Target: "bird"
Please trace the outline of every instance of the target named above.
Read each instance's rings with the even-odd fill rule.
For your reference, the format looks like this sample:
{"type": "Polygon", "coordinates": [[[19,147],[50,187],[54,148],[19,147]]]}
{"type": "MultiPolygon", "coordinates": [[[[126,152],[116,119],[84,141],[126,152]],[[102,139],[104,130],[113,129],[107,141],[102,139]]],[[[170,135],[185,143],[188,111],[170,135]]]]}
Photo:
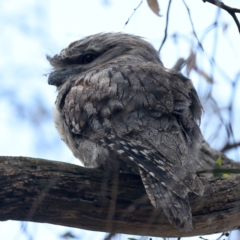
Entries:
{"type": "Polygon", "coordinates": [[[189,202],[188,193],[203,195],[204,187],[196,172],[197,157],[196,153],[202,138],[199,126],[203,109],[197,93],[191,80],[178,71],[164,67],[158,53],[153,46],[141,37],[119,32],[98,33],[73,42],[59,53],[53,56],[47,55],[47,59],[53,68],[48,78],[48,84],[56,86],[57,94],[53,116],[56,127],[62,139],[72,152],[74,156],[80,160],[85,167],[136,174],[140,175],[148,197],[153,206],[157,209],[161,207],[171,224],[183,231],[189,231],[193,230],[191,207],[189,202]]]}

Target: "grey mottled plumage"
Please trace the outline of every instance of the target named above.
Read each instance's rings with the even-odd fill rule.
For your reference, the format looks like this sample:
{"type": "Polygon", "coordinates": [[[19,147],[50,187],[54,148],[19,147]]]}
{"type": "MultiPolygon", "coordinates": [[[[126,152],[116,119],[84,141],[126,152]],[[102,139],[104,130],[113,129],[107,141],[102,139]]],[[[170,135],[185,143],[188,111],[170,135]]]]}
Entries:
{"type": "Polygon", "coordinates": [[[99,167],[116,170],[120,169],[124,172],[134,172],[140,175],[150,200],[155,208],[162,207],[170,222],[181,229],[192,230],[192,219],[191,210],[188,199],[188,191],[200,195],[204,192],[203,185],[195,173],[196,148],[201,137],[200,131],[196,121],[200,119],[202,108],[195,90],[190,80],[179,73],[164,68],[155,49],[148,43],[139,37],[120,33],[106,33],[93,35],[72,43],[58,55],[47,57],[54,69],[49,78],[49,84],[57,86],[58,93],[54,118],[56,126],[62,138],[77,158],[81,160],[86,167],[94,168],[99,167]]]}

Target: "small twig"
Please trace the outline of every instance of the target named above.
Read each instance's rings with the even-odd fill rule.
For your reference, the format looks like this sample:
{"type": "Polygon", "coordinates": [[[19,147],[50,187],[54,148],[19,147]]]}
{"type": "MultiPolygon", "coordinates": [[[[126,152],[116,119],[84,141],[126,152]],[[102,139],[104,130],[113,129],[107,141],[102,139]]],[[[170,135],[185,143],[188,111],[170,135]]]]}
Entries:
{"type": "Polygon", "coordinates": [[[170,69],[174,71],[180,72],[182,68],[186,65],[187,62],[188,61],[183,58],[179,58],[172,68],[170,69]]]}
{"type": "Polygon", "coordinates": [[[235,22],[238,28],[239,34],[240,32],[240,24],[236,16],[236,13],[240,13],[240,9],[229,7],[231,6],[226,5],[222,2],[217,0],[203,0],[204,4],[206,2],[208,2],[226,11],[231,15],[235,22]]]}
{"type": "Polygon", "coordinates": [[[233,148],[239,147],[240,146],[240,142],[235,143],[231,144],[227,143],[221,150],[221,152],[224,152],[233,148]]]}
{"type": "Polygon", "coordinates": [[[228,233],[223,233],[215,240],[220,240],[221,238],[225,236],[228,237],[229,237],[229,233],[227,232],[228,233]]]}
{"type": "Polygon", "coordinates": [[[140,4],[136,7],[131,15],[126,22],[123,29],[124,29],[132,17],[136,11],[141,5],[143,1],[144,0],[141,0],[140,4]]]}
{"type": "Polygon", "coordinates": [[[162,42],[160,47],[158,51],[159,54],[166,40],[167,36],[168,32],[167,34],[168,29],[168,25],[169,15],[171,3],[172,0],[169,0],[167,12],[166,23],[165,30],[165,34],[162,42]]]}
{"type": "Polygon", "coordinates": [[[198,43],[198,45],[202,51],[204,51],[203,47],[197,36],[194,26],[191,15],[189,8],[186,3],[185,0],[182,0],[187,10],[189,18],[192,28],[193,33],[198,43]]]}
{"type": "Polygon", "coordinates": [[[118,234],[114,233],[109,233],[105,236],[104,240],[111,240],[118,234]]]}
{"type": "Polygon", "coordinates": [[[209,240],[200,236],[199,238],[203,240],[209,240]]]}

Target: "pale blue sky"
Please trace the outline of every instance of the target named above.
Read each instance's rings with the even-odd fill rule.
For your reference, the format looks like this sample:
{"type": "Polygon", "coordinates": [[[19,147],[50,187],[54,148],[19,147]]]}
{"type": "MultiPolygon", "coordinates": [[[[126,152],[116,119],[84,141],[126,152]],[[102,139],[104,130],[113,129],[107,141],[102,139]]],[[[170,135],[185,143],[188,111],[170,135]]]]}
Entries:
{"type": "MultiPolygon", "coordinates": [[[[71,42],[88,35],[100,32],[122,31],[144,37],[158,49],[163,37],[165,25],[165,17],[157,17],[148,7],[145,0],[124,29],[124,24],[132,13],[134,8],[139,4],[140,0],[111,0],[107,1],[93,0],[86,1],[80,0],[44,0],[40,1],[24,0],[18,1],[10,0],[6,1],[0,0],[0,120],[1,131],[0,140],[0,155],[28,156],[59,160],[79,164],[78,160],[74,159],[71,153],[61,141],[50,118],[56,95],[55,88],[47,84],[47,78],[44,74],[49,73],[51,69],[45,57],[46,54],[54,55],[71,42]],[[46,117],[39,123],[33,111],[39,100],[47,110],[46,117]],[[10,106],[20,102],[18,112],[10,106]],[[32,111],[21,111],[21,106],[25,106],[32,111]],[[29,122],[34,117],[35,127],[29,122]]],[[[214,71],[214,80],[213,95],[223,109],[232,93],[229,81],[232,81],[240,70],[240,37],[234,22],[228,14],[221,11],[218,31],[213,31],[203,40],[204,53],[198,55],[197,60],[202,69],[207,72],[212,71],[208,59],[216,46],[217,67],[214,71]],[[223,32],[223,25],[226,21],[229,25],[227,31],[223,32]]],[[[170,17],[169,34],[170,38],[165,44],[161,53],[162,60],[166,67],[171,67],[179,57],[188,57],[190,50],[190,46],[196,46],[196,40],[191,34],[191,25],[185,8],[182,1],[173,0],[170,17]],[[174,44],[172,34],[177,32],[183,37],[179,39],[178,44],[174,44]]],[[[216,7],[198,0],[186,0],[191,12],[196,31],[200,39],[204,31],[214,20],[216,16],[216,7]]],[[[217,138],[213,138],[213,133],[219,122],[208,102],[203,102],[205,109],[205,116],[202,122],[204,136],[216,147],[222,146],[222,141],[226,136],[225,131],[219,131],[217,138]]],[[[61,226],[40,225],[29,223],[26,228],[32,235],[34,240],[41,239],[59,239],[59,234],[64,233],[67,229],[61,226]]],[[[19,223],[10,221],[0,223],[0,239],[22,240],[29,239],[21,232],[19,223]]],[[[191,77],[202,100],[209,86],[205,80],[192,73],[191,77]]],[[[236,140],[240,140],[240,115],[235,113],[232,119],[234,126],[236,140]]],[[[81,239],[102,239],[103,235],[75,229],[76,233],[85,235],[81,239]]],[[[159,0],[162,15],[165,16],[168,0],[159,0]]],[[[230,0],[223,2],[240,9],[240,1],[230,0]]],[[[239,159],[239,155],[236,151],[228,154],[235,159],[239,159]]],[[[240,102],[240,94],[236,94],[234,102],[240,102]]],[[[234,109],[236,113],[240,111],[239,107],[235,104],[234,109]]],[[[236,87],[239,92],[239,83],[236,87]]],[[[208,239],[216,239],[215,236],[208,239]]]]}

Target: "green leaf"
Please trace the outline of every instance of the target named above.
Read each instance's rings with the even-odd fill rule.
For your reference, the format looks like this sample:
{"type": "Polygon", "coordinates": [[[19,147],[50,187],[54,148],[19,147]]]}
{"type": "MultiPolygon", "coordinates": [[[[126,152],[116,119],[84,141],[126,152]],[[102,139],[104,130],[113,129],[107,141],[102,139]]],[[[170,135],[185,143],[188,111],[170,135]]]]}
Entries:
{"type": "Polygon", "coordinates": [[[216,162],[218,164],[221,166],[222,166],[222,158],[220,157],[219,156],[216,162]]]}
{"type": "MultiPolygon", "coordinates": [[[[216,162],[214,166],[214,169],[221,169],[221,164],[222,162],[221,157],[219,157],[216,162]]],[[[223,173],[217,173],[215,172],[213,173],[214,177],[223,177],[223,173]]]]}
{"type": "MultiPolygon", "coordinates": [[[[222,163],[222,159],[223,158],[219,157],[218,158],[216,161],[215,166],[214,164],[214,169],[221,169],[222,163]]],[[[213,172],[214,177],[228,177],[231,175],[226,173],[220,172],[216,173],[218,172],[213,172]]]]}

